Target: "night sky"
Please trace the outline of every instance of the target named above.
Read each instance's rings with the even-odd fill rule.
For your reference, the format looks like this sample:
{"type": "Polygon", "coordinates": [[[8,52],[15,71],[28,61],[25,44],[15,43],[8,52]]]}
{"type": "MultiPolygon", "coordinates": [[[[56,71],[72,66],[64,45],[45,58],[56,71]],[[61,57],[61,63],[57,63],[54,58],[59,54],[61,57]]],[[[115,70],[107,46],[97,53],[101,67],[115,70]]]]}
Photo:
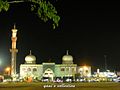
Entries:
{"type": "Polygon", "coordinates": [[[32,54],[36,56],[37,60],[37,63],[47,62],[49,61],[57,63],[62,63],[62,56],[66,54],[66,50],[69,50],[69,54],[73,55],[74,60],[74,64],[75,63],[79,65],[91,65],[93,70],[99,68],[104,71],[105,64],[105,60],[104,55],[108,56],[106,58],[108,69],[113,70],[120,70],[120,12],[119,7],[116,2],[100,2],[86,1],[82,2],[78,0],[74,1],[75,0],[59,0],[55,1],[55,0],[51,1],[58,11],[58,15],[60,15],[61,19],[59,23],[59,27],[58,27],[54,30],[52,29],[52,25],[51,21],[47,22],[48,23],[43,22],[40,18],[38,18],[37,14],[30,11],[29,5],[25,3],[15,4],[11,4],[10,8],[8,12],[2,11],[0,14],[0,59],[2,62],[1,68],[3,68],[7,66],[10,66],[10,54],[9,50],[11,47],[11,30],[13,27],[14,23],[16,23],[16,27],[18,30],[18,36],[17,47],[19,51],[18,53],[17,60],[17,66],[24,62],[24,60],[25,56],[29,54],[29,50],[32,50],[32,54]]]}

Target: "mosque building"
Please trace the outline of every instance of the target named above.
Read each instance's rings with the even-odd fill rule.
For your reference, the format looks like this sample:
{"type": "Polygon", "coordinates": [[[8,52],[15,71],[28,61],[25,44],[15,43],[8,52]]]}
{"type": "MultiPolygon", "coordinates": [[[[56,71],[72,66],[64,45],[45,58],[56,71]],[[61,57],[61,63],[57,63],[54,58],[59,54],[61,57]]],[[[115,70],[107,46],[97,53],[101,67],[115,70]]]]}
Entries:
{"type": "Polygon", "coordinates": [[[20,65],[20,76],[21,78],[32,77],[33,79],[37,79],[36,78],[40,80],[42,80],[44,78],[49,78],[52,82],[54,79],[55,78],[63,78],[61,79],[69,77],[70,78],[75,78],[75,75],[78,73],[82,75],[83,76],[90,76],[91,74],[91,67],[89,66],[77,66],[77,64],[74,64],[73,61],[73,56],[69,55],[67,50],[66,55],[65,54],[62,58],[62,64],[55,64],[54,62],[50,62],[46,63],[44,62],[41,64],[36,64],[36,57],[33,55],[32,54],[30,50],[30,54],[25,57],[25,63],[20,65]]]}

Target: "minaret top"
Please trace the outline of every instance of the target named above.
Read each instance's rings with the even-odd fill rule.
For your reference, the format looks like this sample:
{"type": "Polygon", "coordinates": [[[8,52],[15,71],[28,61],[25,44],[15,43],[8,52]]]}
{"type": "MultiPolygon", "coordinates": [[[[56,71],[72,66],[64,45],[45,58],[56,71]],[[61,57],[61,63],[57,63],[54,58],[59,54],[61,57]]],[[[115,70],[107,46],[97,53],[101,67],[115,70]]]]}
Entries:
{"type": "Polygon", "coordinates": [[[14,23],[14,28],[12,30],[12,37],[16,37],[17,33],[16,25],[14,23]]]}
{"type": "Polygon", "coordinates": [[[12,30],[13,32],[17,32],[16,25],[15,23],[14,26],[12,30]]]}

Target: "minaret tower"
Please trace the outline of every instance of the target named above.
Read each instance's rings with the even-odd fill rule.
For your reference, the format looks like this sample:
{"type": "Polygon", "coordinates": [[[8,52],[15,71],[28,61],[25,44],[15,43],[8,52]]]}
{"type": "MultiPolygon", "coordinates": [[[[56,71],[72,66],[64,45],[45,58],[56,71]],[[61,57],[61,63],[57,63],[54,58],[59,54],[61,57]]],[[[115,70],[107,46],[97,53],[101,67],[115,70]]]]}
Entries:
{"type": "Polygon", "coordinates": [[[15,25],[14,24],[14,29],[12,29],[12,35],[11,39],[12,43],[12,48],[10,49],[11,55],[11,75],[12,77],[16,75],[16,58],[18,50],[17,48],[16,50],[16,44],[17,38],[16,34],[17,36],[17,30],[15,25]]]}

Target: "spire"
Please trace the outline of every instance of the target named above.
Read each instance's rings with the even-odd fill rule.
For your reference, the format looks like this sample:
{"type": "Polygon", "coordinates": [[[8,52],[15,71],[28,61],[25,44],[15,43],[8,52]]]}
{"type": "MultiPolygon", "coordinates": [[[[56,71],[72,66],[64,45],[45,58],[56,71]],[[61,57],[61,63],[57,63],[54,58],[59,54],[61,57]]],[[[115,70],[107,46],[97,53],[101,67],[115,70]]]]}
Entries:
{"type": "Polygon", "coordinates": [[[14,24],[14,29],[16,29],[16,24],[14,24]]]}
{"type": "Polygon", "coordinates": [[[30,51],[30,55],[32,55],[31,50],[30,51]]]}
{"type": "Polygon", "coordinates": [[[66,55],[69,55],[68,50],[66,51],[66,55]]]}

